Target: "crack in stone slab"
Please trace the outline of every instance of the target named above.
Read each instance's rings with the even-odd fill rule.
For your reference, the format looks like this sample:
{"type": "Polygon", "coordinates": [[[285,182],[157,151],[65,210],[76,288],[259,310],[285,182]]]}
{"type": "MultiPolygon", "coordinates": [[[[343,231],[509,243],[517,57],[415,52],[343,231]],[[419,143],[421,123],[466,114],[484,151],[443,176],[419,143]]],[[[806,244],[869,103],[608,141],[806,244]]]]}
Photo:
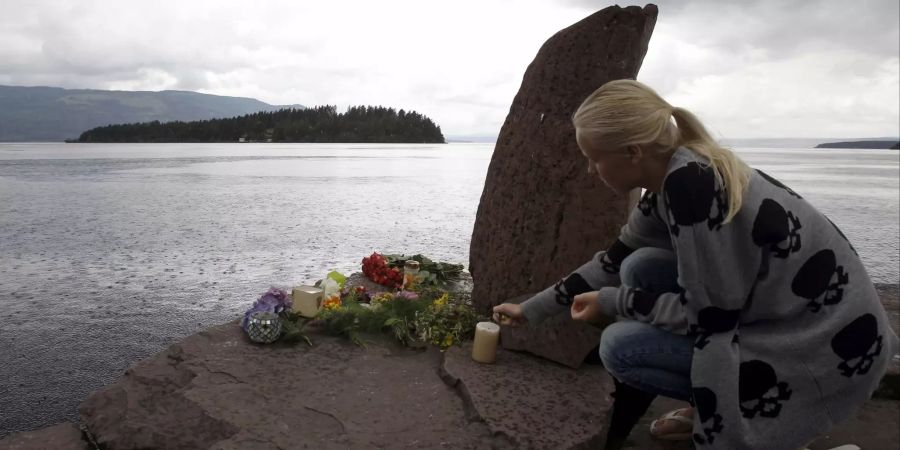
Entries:
{"type": "Polygon", "coordinates": [[[585,448],[602,448],[605,442],[611,401],[609,395],[613,388],[609,375],[601,369],[587,368],[576,371],[530,355],[500,350],[495,364],[487,365],[472,361],[470,357],[471,345],[467,343],[461,348],[451,348],[446,351],[437,372],[444,383],[453,388],[461,399],[468,419],[483,422],[498,444],[501,439],[511,447],[580,449],[585,448]],[[561,422],[556,418],[573,416],[561,422]]]}
{"type": "Polygon", "coordinates": [[[325,415],[330,417],[339,423],[341,427],[341,432],[346,435],[346,427],[344,423],[337,417],[333,414],[325,411],[322,411],[307,405],[303,405],[304,408],[313,412],[325,415]]]}
{"type": "Polygon", "coordinates": [[[517,439],[502,431],[493,429],[488,422],[478,411],[474,403],[470,392],[465,383],[460,378],[456,377],[447,371],[443,364],[446,362],[446,353],[443,353],[437,371],[438,375],[444,383],[453,389],[453,390],[462,401],[465,418],[471,422],[479,422],[487,426],[494,439],[500,439],[505,444],[511,447],[518,447],[517,439]]]}

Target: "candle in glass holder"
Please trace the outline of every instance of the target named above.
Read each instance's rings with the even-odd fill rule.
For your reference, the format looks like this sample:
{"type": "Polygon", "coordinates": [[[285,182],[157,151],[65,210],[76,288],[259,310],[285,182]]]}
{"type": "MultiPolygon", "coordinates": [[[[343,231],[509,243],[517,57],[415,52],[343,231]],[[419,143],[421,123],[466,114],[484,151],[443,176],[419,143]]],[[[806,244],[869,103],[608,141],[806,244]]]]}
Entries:
{"type": "Polygon", "coordinates": [[[497,324],[490,322],[479,322],[476,326],[475,334],[472,352],[472,356],[473,360],[483,363],[492,363],[495,361],[497,348],[499,342],[500,328],[497,324]]]}
{"type": "Polygon", "coordinates": [[[418,261],[412,260],[407,260],[404,264],[403,286],[401,287],[404,289],[413,289],[415,282],[419,272],[420,264],[418,261]]]}
{"type": "Polygon", "coordinates": [[[304,285],[295,287],[292,290],[293,310],[302,316],[310,318],[315,316],[321,307],[323,299],[323,290],[313,286],[304,285]]]}

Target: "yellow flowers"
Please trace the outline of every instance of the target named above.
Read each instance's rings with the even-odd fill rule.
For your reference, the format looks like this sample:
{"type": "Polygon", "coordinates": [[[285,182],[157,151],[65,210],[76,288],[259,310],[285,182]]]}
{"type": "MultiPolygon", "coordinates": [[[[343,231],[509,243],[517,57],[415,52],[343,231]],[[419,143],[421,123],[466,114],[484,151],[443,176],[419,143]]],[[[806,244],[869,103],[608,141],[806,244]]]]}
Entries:
{"type": "Polygon", "coordinates": [[[448,301],[449,297],[449,293],[445,292],[442,296],[435,300],[433,303],[434,306],[439,307],[445,305],[448,301]]]}
{"type": "Polygon", "coordinates": [[[449,347],[454,343],[452,334],[447,334],[449,335],[446,335],[442,343],[441,342],[442,351],[449,347]]]}
{"type": "Polygon", "coordinates": [[[323,305],[322,305],[324,309],[333,310],[340,308],[342,304],[339,294],[335,294],[330,296],[324,300],[323,305]]]}
{"type": "Polygon", "coordinates": [[[370,303],[374,306],[375,305],[379,305],[390,301],[395,298],[394,294],[387,292],[383,292],[376,295],[372,298],[370,303]]]}

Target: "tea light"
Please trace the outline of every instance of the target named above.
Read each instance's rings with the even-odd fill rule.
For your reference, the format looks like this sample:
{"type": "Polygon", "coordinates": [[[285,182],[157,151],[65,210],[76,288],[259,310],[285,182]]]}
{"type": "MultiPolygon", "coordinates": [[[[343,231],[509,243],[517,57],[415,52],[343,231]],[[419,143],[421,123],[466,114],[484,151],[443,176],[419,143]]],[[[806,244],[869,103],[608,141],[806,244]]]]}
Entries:
{"type": "Polygon", "coordinates": [[[496,358],[496,353],[499,340],[500,330],[500,326],[492,322],[479,322],[476,326],[472,354],[473,360],[483,363],[493,363],[496,358]]]}
{"type": "Polygon", "coordinates": [[[323,299],[323,290],[313,286],[302,285],[292,288],[293,310],[302,316],[310,318],[315,316],[321,307],[323,299]]]}

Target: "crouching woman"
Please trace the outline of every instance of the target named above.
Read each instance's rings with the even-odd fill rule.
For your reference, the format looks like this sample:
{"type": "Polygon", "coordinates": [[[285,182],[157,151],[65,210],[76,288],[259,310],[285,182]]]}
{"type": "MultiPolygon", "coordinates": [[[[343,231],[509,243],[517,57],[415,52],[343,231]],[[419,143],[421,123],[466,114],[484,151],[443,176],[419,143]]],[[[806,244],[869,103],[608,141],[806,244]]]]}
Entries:
{"type": "Polygon", "coordinates": [[[718,145],[692,113],[669,104],[648,87],[634,80],[617,80],[600,87],[585,100],[573,116],[577,142],[592,171],[609,187],[622,194],[637,188],[647,189],[615,243],[556,284],[520,304],[505,303],[494,307],[495,315],[507,314],[514,324],[538,324],[550,315],[568,311],[577,320],[596,321],[605,315],[621,318],[603,331],[598,355],[617,383],[617,399],[609,441],[622,440],[656,394],[689,401],[693,407],[671,412],[653,423],[650,431],[656,438],[693,440],[698,449],[778,449],[797,450],[851,416],[872,394],[900,346],[877,294],[854,248],[831,221],[797,193],[761,171],[751,169],[732,152],[718,145]]]}

